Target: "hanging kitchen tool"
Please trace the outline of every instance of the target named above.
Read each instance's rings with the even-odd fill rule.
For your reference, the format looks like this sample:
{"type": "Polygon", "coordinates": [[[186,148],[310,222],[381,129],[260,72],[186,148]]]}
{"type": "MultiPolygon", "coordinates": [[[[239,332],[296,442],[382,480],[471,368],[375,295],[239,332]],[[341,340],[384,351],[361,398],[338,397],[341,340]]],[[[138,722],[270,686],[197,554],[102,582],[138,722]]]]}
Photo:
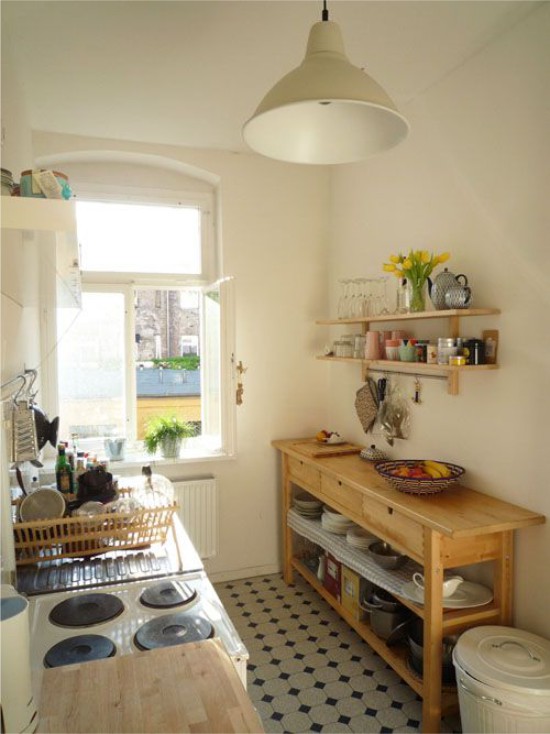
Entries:
{"type": "Polygon", "coordinates": [[[408,405],[402,395],[398,384],[394,385],[390,384],[381,414],[382,433],[390,446],[393,446],[394,439],[408,439],[410,430],[410,414],[408,405]]]}
{"type": "Polygon", "coordinates": [[[378,405],[373,393],[373,385],[375,390],[375,384],[373,379],[368,377],[366,384],[356,392],[355,406],[358,417],[366,434],[372,428],[377,414],[377,409],[378,405]]]}
{"type": "Polygon", "coordinates": [[[377,382],[377,395],[378,409],[375,421],[372,427],[372,432],[374,436],[385,437],[385,433],[383,427],[382,419],[385,407],[384,403],[387,384],[387,378],[380,378],[377,382]]]}
{"type": "Polygon", "coordinates": [[[16,463],[37,460],[39,452],[34,413],[27,399],[13,400],[11,420],[12,425],[11,460],[16,463]]]}
{"type": "Polygon", "coordinates": [[[422,403],[420,393],[421,395],[421,384],[418,376],[415,376],[414,389],[414,394],[412,398],[411,399],[415,404],[419,404],[422,403]]]}

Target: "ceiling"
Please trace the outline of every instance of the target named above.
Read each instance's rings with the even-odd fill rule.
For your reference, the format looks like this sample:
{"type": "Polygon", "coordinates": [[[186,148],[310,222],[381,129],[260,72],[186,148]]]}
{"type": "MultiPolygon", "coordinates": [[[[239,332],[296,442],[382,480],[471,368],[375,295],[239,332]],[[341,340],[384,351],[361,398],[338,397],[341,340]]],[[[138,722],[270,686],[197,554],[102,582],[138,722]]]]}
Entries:
{"type": "MultiPolygon", "coordinates": [[[[2,52],[10,54],[25,97],[32,129],[97,137],[244,151],[241,129],[271,85],[302,61],[310,26],[321,18],[320,0],[221,1],[199,0],[89,1],[31,1],[1,0],[2,52]]],[[[340,24],[349,59],[380,82],[401,109],[537,7],[540,3],[490,0],[388,1],[329,0],[330,19],[340,24]]]]}

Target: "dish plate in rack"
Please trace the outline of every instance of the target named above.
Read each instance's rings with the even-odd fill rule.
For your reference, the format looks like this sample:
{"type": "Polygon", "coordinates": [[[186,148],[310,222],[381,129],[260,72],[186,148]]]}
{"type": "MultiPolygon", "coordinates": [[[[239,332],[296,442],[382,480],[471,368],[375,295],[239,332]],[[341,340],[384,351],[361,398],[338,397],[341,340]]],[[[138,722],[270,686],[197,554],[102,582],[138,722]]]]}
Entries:
{"type": "MultiPolygon", "coordinates": [[[[480,584],[465,581],[460,585],[455,593],[448,597],[442,599],[443,608],[448,609],[470,608],[484,605],[493,600],[493,592],[488,588],[480,584]]],[[[417,586],[412,580],[403,585],[400,595],[422,606],[424,602],[424,591],[417,586]]]]}

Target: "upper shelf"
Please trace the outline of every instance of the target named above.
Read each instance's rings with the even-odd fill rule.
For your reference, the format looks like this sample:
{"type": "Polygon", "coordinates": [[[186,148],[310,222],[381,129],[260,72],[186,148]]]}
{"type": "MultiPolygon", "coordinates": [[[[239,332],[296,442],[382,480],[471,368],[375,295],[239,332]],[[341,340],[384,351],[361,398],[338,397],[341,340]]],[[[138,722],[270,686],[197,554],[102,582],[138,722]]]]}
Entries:
{"type": "Polygon", "coordinates": [[[37,262],[45,263],[45,272],[55,273],[56,283],[56,306],[61,307],[81,308],[80,260],[77,233],[75,201],[26,197],[12,197],[2,196],[1,200],[2,254],[3,262],[2,293],[21,306],[35,305],[40,293],[32,282],[31,271],[36,269],[37,262]],[[20,273],[24,273],[23,284],[18,283],[21,279],[20,273]]]}
{"type": "Polygon", "coordinates": [[[414,320],[421,320],[439,318],[456,318],[474,316],[483,316],[500,314],[500,309],[490,308],[473,308],[467,309],[429,310],[421,312],[414,312],[402,314],[393,314],[336,319],[316,320],[317,325],[360,324],[374,322],[407,321],[414,320]]]}
{"type": "MultiPolygon", "coordinates": [[[[344,358],[329,356],[318,356],[317,359],[360,363],[365,368],[364,375],[365,381],[369,370],[380,372],[389,372],[439,377],[446,380],[449,394],[456,395],[459,391],[459,374],[479,370],[493,370],[499,367],[495,364],[491,364],[460,366],[381,360],[369,360],[353,358],[344,358]]],[[[317,325],[331,325],[360,324],[364,333],[368,328],[369,323],[380,322],[413,321],[442,318],[449,318],[449,336],[455,338],[459,336],[459,322],[462,317],[500,315],[500,309],[492,308],[472,308],[464,309],[435,310],[402,314],[392,314],[339,319],[316,320],[317,325]]]]}

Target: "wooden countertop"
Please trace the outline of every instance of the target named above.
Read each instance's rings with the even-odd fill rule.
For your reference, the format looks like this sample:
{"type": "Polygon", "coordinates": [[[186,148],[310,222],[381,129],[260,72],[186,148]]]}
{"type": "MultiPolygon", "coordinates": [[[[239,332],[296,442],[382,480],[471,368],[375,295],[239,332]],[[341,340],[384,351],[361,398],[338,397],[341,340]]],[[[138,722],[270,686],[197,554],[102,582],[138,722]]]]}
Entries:
{"type": "Polygon", "coordinates": [[[202,732],[206,733],[263,732],[262,724],[229,657],[218,640],[211,640],[148,651],[102,660],[50,669],[44,672],[40,700],[38,733],[105,733],[202,732]]]}
{"type": "Polygon", "coordinates": [[[456,484],[440,493],[423,496],[410,495],[396,490],[378,474],[371,463],[360,459],[358,455],[329,456],[321,458],[310,457],[299,447],[308,438],[273,440],[272,445],[282,452],[320,470],[324,474],[343,482],[409,517],[422,525],[432,528],[444,535],[453,538],[467,537],[510,530],[545,523],[545,517],[540,514],[471,489],[461,484],[456,484]]]}

